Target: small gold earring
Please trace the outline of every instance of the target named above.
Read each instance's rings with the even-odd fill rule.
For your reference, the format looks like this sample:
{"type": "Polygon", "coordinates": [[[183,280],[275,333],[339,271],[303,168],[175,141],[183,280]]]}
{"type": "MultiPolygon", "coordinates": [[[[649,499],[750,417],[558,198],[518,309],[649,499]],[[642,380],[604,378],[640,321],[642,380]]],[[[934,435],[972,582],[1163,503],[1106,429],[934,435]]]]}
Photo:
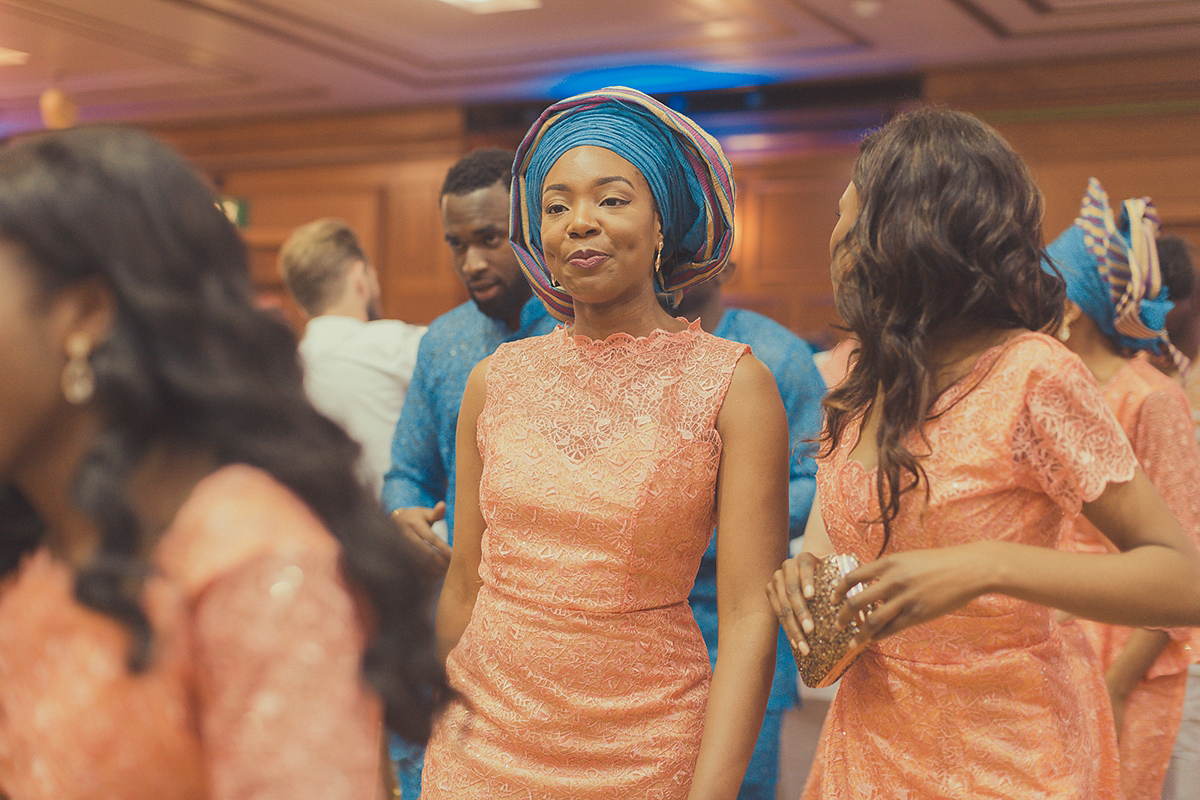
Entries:
{"type": "Polygon", "coordinates": [[[1057,333],[1057,337],[1064,343],[1070,339],[1071,333],[1070,326],[1082,313],[1081,309],[1073,303],[1068,303],[1067,307],[1064,313],[1061,325],[1057,333]]]}
{"type": "Polygon", "coordinates": [[[95,385],[95,375],[89,360],[92,345],[84,334],[75,334],[68,339],[66,346],[68,359],[62,372],[61,385],[64,398],[72,405],[79,405],[88,401],[93,396],[95,385]]]}
{"type": "Polygon", "coordinates": [[[657,249],[656,247],[654,263],[654,272],[658,279],[659,284],[661,288],[665,288],[661,272],[661,258],[662,248],[661,243],[657,249]]]}

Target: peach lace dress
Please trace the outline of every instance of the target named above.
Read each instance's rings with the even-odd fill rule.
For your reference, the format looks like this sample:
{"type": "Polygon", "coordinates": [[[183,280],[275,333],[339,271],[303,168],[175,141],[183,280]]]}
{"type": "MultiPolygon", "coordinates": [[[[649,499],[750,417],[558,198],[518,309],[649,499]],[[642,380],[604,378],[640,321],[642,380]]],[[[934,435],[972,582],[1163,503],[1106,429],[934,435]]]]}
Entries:
{"type": "MultiPolygon", "coordinates": [[[[1035,798],[1102,800],[1119,797],[1118,763],[1111,713],[1097,714],[1107,697],[1098,664],[1078,682],[1053,610],[1001,595],[983,595],[953,614],[904,630],[868,647],[845,673],[831,706],[804,799],[861,797],[918,798],[1035,798]]],[[[1082,503],[1098,496],[1108,483],[1130,480],[1137,464],[1124,435],[1082,362],[1051,337],[1029,332],[982,354],[970,374],[938,399],[926,429],[929,453],[922,461],[929,480],[928,503],[921,489],[904,495],[887,552],[950,546],[986,538],[1056,548],[1082,503]]],[[[872,561],[883,542],[874,493],[874,474],[850,458],[858,430],[851,429],[834,452],[819,462],[818,491],[824,519],[835,549],[872,561]]]]}
{"type": "Polygon", "coordinates": [[[0,795],[15,800],[153,800],[341,798],[353,800],[375,797],[379,786],[381,703],[358,678],[365,637],[352,597],[340,575],[338,545],[307,507],[266,473],[246,465],[220,468],[197,485],[153,553],[156,569],[145,588],[144,603],[155,630],[154,662],[142,673],[129,672],[127,630],[111,618],[79,605],[73,598],[73,573],[45,550],[34,552],[0,587],[0,795]]]}
{"type": "Polygon", "coordinates": [[[470,622],[447,662],[449,684],[458,694],[438,720],[426,754],[421,798],[538,798],[667,800],[686,797],[699,748],[710,673],[707,651],[686,600],[714,525],[716,479],[722,443],[713,425],[737,361],[750,348],[710,336],[694,324],[684,331],[634,338],[619,333],[601,342],[569,335],[565,330],[501,346],[489,362],[485,405],[478,423],[478,443],[483,460],[480,494],[484,521],[479,591],[470,622]]]}
{"type": "MultiPolygon", "coordinates": [[[[1200,449],[1193,435],[1193,425],[1187,399],[1179,384],[1158,371],[1143,355],[1132,359],[1101,389],[1105,400],[1123,427],[1142,468],[1162,496],[1185,532],[1200,547],[1200,449]]],[[[1148,800],[1159,797],[1181,719],[1188,666],[1197,660],[1190,628],[1170,630],[1172,640],[1128,699],[1119,746],[1124,800],[1148,800]]],[[[1124,649],[1134,629],[1079,620],[1075,621],[1106,669],[1124,649]]],[[[1115,548],[1082,516],[1076,521],[1075,548],[1087,552],[1111,552],[1115,548]]]]}

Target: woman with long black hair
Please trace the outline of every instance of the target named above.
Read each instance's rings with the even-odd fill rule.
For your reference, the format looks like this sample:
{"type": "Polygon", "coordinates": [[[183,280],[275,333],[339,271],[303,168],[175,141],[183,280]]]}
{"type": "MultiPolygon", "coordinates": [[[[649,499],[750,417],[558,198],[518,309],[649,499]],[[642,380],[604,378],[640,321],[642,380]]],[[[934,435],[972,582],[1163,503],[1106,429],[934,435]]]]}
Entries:
{"type": "Polygon", "coordinates": [[[11,798],[365,798],[381,792],[381,722],[414,739],[424,739],[440,682],[425,607],[428,588],[408,561],[379,505],[359,486],[353,469],[358,447],[306,401],[292,333],[254,307],[244,246],[207,187],[179,156],[146,135],[120,128],[90,128],[30,136],[0,151],[0,457],[0,570],[0,793],[11,798]]]}
{"type": "Polygon", "coordinates": [[[1114,624],[1163,626],[1200,624],[1200,557],[1142,470],[1086,366],[1045,330],[1058,330],[1064,309],[1063,281],[1041,269],[1041,196],[1022,160],[994,130],[969,115],[929,107],[902,115],[864,141],[830,242],[837,309],[860,344],[849,375],[826,399],[827,420],[819,462],[818,495],[802,555],[785,563],[767,590],[794,648],[807,652],[815,556],[853,552],[864,564],[843,577],[835,599],[860,582],[865,588],[841,604],[842,625],[869,611],[851,646],[865,648],[844,673],[821,739],[804,798],[878,797],[1119,798],[1116,740],[1105,692],[1099,666],[1078,680],[1052,608],[1114,624]],[[1057,550],[1074,517],[1081,512],[1122,552],[1098,555],[1057,550]]]}

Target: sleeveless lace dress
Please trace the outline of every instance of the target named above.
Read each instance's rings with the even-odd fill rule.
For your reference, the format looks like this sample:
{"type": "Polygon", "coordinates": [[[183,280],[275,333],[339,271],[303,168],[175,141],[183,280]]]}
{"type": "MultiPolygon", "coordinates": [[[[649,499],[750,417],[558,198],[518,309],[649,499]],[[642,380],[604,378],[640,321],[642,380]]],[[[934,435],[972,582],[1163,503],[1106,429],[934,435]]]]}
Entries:
{"type": "MultiPolygon", "coordinates": [[[[1115,731],[1099,664],[1079,670],[1052,609],[998,594],[988,594],[943,617],[903,630],[868,647],[843,675],[826,722],[803,800],[880,797],[928,800],[951,798],[1113,800],[1120,797],[1115,731]]],[[[925,428],[927,446],[914,437],[911,448],[929,453],[922,459],[930,495],[919,489],[903,496],[886,551],[890,552],[949,546],[980,540],[1000,540],[1051,548],[1059,547],[1084,502],[1095,499],[1109,483],[1131,480],[1137,464],[1124,434],[1082,362],[1052,337],[1030,332],[982,354],[970,375],[941,395],[925,428]]],[[[818,495],[833,548],[868,561],[877,557],[883,542],[873,473],[849,458],[858,434],[852,425],[834,452],[819,460],[818,495]]]]}
{"type": "Polygon", "coordinates": [[[750,348],[713,337],[694,324],[685,330],[635,338],[620,333],[600,342],[567,334],[566,330],[500,346],[489,363],[485,405],[478,423],[478,442],[483,461],[480,497],[485,524],[480,567],[481,586],[468,627],[447,661],[448,677],[456,696],[438,720],[427,751],[422,798],[683,798],[687,794],[699,747],[710,673],[707,652],[686,600],[715,521],[715,485],[722,445],[714,424],[737,361],[750,348]]]}

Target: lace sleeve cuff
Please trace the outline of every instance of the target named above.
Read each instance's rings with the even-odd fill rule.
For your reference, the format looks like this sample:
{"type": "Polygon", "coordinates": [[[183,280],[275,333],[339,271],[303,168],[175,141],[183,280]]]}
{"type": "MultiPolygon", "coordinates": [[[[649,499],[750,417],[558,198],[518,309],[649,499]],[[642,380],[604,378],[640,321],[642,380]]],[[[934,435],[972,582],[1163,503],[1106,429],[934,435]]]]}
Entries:
{"type": "Polygon", "coordinates": [[[1013,452],[1021,482],[1048,495],[1067,513],[1077,514],[1083,503],[1096,499],[1109,483],[1129,481],[1137,468],[1137,461],[1122,428],[1108,407],[1090,375],[1078,360],[1071,363],[1058,364],[1030,386],[1013,434],[1013,452]]]}

